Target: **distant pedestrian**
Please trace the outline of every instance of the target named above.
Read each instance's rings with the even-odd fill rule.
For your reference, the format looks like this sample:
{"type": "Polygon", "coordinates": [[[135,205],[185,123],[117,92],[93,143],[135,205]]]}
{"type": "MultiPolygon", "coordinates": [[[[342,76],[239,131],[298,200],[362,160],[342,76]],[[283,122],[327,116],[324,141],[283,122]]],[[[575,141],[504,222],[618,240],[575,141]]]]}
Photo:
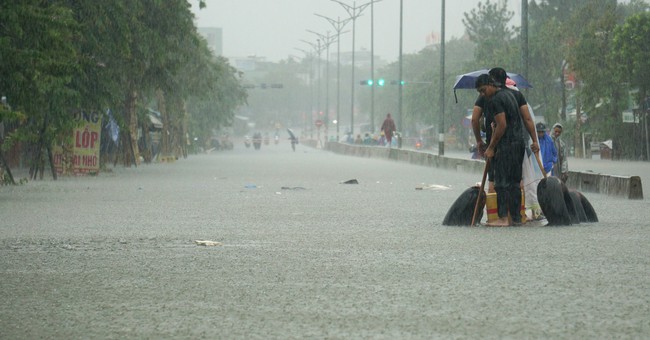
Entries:
{"type": "Polygon", "coordinates": [[[390,113],[388,113],[386,117],[381,126],[380,130],[382,130],[386,139],[386,144],[390,147],[392,142],[392,138],[396,130],[396,126],[394,121],[392,118],[390,113]]]}
{"type": "Polygon", "coordinates": [[[560,123],[556,123],[553,127],[553,132],[552,137],[557,153],[557,157],[558,161],[553,168],[552,175],[559,178],[565,185],[568,178],[568,162],[566,158],[566,144],[560,137],[563,131],[563,127],[560,123]]]}
{"type": "Polygon", "coordinates": [[[368,132],[366,132],[363,140],[363,144],[366,145],[371,145],[375,143],[374,141],[368,132]]]}

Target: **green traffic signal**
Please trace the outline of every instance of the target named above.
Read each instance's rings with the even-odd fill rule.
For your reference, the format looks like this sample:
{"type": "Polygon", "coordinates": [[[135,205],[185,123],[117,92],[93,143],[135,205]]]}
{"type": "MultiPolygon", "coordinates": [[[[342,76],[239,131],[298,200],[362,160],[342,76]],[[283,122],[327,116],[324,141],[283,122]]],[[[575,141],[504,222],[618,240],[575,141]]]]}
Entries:
{"type": "Polygon", "coordinates": [[[367,85],[370,86],[372,86],[374,82],[372,79],[368,79],[367,81],[367,85]]]}
{"type": "Polygon", "coordinates": [[[384,86],[385,82],[386,81],[382,78],[381,78],[379,79],[378,80],[378,86],[384,86]]]}

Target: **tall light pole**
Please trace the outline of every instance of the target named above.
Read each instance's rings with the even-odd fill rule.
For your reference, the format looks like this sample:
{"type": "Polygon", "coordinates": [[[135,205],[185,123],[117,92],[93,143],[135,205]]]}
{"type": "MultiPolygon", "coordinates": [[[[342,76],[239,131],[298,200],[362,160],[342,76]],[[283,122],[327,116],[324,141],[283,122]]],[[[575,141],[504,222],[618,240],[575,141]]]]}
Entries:
{"type": "MultiPolygon", "coordinates": [[[[304,53],[307,58],[308,56],[310,61],[309,70],[309,74],[308,74],[310,94],[309,103],[309,113],[310,111],[309,118],[309,129],[311,138],[313,138],[313,128],[312,130],[313,122],[313,112],[314,108],[313,103],[313,53],[302,49],[297,48],[295,49],[304,53]]],[[[305,130],[305,126],[303,124],[303,131],[305,130]]]]}
{"type": "Polygon", "coordinates": [[[529,56],[528,41],[528,0],[522,0],[521,7],[521,26],[522,48],[522,68],[521,72],[524,77],[529,77],[528,70],[528,60],[529,56]]]}
{"type": "Polygon", "coordinates": [[[330,0],[338,3],[345,9],[349,16],[352,21],[353,26],[352,31],[352,46],[351,83],[351,120],[350,133],[353,137],[354,129],[354,109],[355,97],[354,99],[355,79],[354,75],[355,73],[355,34],[356,20],[362,13],[364,9],[377,0],[373,0],[358,6],[356,6],[356,0],[353,4],[353,7],[338,0],[330,0]]]}
{"type": "Polygon", "coordinates": [[[444,133],[445,99],[445,94],[444,96],[445,88],[445,0],[442,0],[441,17],[441,25],[440,48],[440,116],[439,139],[439,143],[438,152],[439,156],[444,156],[444,133]]]}
{"type": "MultiPolygon", "coordinates": [[[[307,31],[316,35],[319,37],[322,44],[321,48],[324,48],[326,51],[326,79],[325,112],[325,120],[324,118],[325,126],[325,140],[327,141],[328,134],[329,116],[329,46],[336,40],[336,36],[330,36],[330,32],[328,30],[326,35],[321,34],[310,30],[307,31]]],[[[320,81],[320,76],[319,77],[319,83],[320,81]]],[[[318,73],[320,74],[320,69],[318,73]]],[[[320,59],[320,53],[319,56],[320,59]]]]}
{"type": "Polygon", "coordinates": [[[340,139],[339,129],[340,123],[340,35],[345,32],[341,32],[345,26],[352,18],[342,20],[338,16],[337,20],[315,13],[315,15],[323,18],[327,20],[333,27],[337,33],[336,42],[337,40],[337,95],[336,118],[336,140],[339,141],[340,139]]]}
{"type": "Polygon", "coordinates": [[[371,117],[370,122],[371,131],[375,132],[374,118],[375,100],[375,93],[374,78],[375,80],[374,71],[374,3],[382,0],[376,0],[371,2],[370,6],[371,14],[371,47],[370,52],[371,74],[371,78],[369,78],[373,80],[373,85],[371,88],[371,104],[370,109],[371,107],[370,113],[371,117]]]}
{"type": "MultiPolygon", "coordinates": [[[[317,95],[317,109],[319,113],[321,111],[320,102],[320,86],[321,78],[320,71],[321,69],[320,64],[321,58],[320,56],[322,51],[321,42],[319,38],[316,44],[305,40],[300,40],[305,43],[306,43],[312,47],[318,56],[318,72],[317,95]]],[[[311,116],[310,121],[312,126],[310,126],[310,138],[314,139],[313,138],[313,109],[310,115],[311,116]]]]}
{"type": "MultiPolygon", "coordinates": [[[[404,131],[403,126],[403,122],[402,115],[403,117],[402,109],[403,85],[402,87],[403,73],[403,0],[400,0],[399,37],[399,65],[398,76],[399,80],[398,97],[398,130],[404,131]]],[[[398,138],[398,146],[399,144],[399,136],[398,138]]]]}

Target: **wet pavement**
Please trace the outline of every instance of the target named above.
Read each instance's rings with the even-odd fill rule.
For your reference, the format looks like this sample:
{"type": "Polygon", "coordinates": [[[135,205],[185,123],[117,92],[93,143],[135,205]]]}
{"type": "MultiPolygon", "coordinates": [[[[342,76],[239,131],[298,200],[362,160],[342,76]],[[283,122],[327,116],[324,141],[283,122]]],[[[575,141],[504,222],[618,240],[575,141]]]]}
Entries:
{"type": "MultiPolygon", "coordinates": [[[[39,181],[0,190],[0,338],[240,338],[374,338],[646,338],[650,332],[650,214],[646,200],[637,201],[585,193],[599,214],[600,222],[567,227],[445,227],[440,224],[452,201],[465,189],[481,179],[475,174],[447,171],[389,161],[341,156],[299,145],[294,153],[287,142],[257,151],[236,146],[234,151],[192,156],[171,164],[145,165],[92,177],[39,181]],[[196,240],[217,241],[217,246],[197,246],[196,240]],[[414,190],[419,186],[436,184],[433,190],[414,190]],[[340,184],[354,178],[359,184],[340,184]]],[[[613,161],[611,172],[633,170],[630,165],[618,166],[613,161]]],[[[572,171],[581,165],[576,159],[572,171]]]]}

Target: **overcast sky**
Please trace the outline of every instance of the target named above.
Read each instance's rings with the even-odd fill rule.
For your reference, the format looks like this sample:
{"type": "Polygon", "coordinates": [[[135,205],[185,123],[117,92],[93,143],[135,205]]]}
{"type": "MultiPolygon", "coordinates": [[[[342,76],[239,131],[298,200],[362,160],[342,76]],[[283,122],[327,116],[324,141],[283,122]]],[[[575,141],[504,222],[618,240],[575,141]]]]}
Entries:
{"type": "MultiPolygon", "coordinates": [[[[330,0],[207,0],[207,8],[199,10],[197,5],[198,1],[191,1],[198,27],[219,27],[223,29],[223,54],[227,57],[243,57],[253,55],[264,57],[269,61],[277,61],[293,55],[300,57],[304,54],[297,49],[310,50],[310,46],[300,40],[305,40],[316,43],[317,36],[306,31],[310,30],[326,35],[328,30],[334,36],[336,32],[329,22],[315,15],[317,13],[335,19],[347,19],[349,15],[340,4],[330,0]]],[[[439,34],[441,30],[441,8],[442,0],[403,0],[403,53],[413,53],[419,51],[426,45],[428,35],[432,33],[439,34]]],[[[399,54],[399,22],[400,0],[382,0],[374,4],[374,53],[387,61],[396,61],[399,54]]],[[[478,4],[480,0],[446,0],[446,24],[445,33],[447,41],[454,37],[461,37],[464,33],[464,27],[462,23],[463,13],[468,12],[478,4]]],[[[356,21],[356,50],[370,49],[371,6],[368,6],[356,21]]],[[[352,50],[352,21],[344,28],[350,31],[341,36],[341,52],[352,50]]],[[[509,9],[515,11],[514,24],[519,25],[520,19],[520,0],[508,0],[509,9]]],[[[351,0],[339,0],[344,3],[352,6],[356,3],[351,0]]],[[[356,7],[365,4],[369,0],[357,0],[356,7]]],[[[336,43],[330,46],[330,54],[336,53],[336,43]]]]}

